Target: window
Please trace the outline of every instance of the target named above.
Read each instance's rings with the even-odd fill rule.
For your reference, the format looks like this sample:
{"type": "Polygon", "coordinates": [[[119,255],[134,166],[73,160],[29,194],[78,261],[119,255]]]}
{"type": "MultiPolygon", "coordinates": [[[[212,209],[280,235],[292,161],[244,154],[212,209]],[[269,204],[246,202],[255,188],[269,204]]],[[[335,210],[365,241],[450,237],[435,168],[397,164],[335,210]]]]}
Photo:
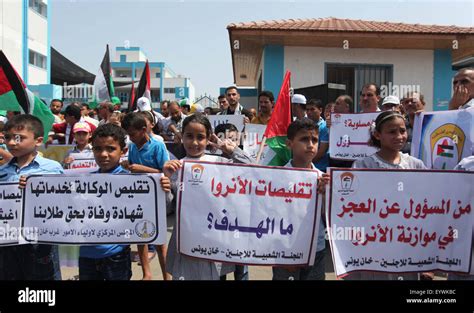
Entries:
{"type": "Polygon", "coordinates": [[[127,102],[128,102],[129,96],[130,95],[126,92],[119,92],[119,96],[120,100],[122,103],[127,102]]]}
{"type": "Polygon", "coordinates": [[[47,64],[46,60],[47,60],[46,56],[43,55],[30,49],[29,52],[29,64],[45,69],[47,69],[47,64]]]}
{"type": "Polygon", "coordinates": [[[46,18],[47,18],[47,4],[46,4],[41,0],[29,0],[29,8],[30,8],[42,16],[46,18]]]}
{"type": "Polygon", "coordinates": [[[175,94],[175,88],[164,88],[164,93],[173,94],[175,94]]]}
{"type": "Polygon", "coordinates": [[[126,55],[120,55],[120,62],[126,62],[126,55]]]}
{"type": "Polygon", "coordinates": [[[162,73],[158,72],[156,74],[156,78],[160,78],[161,74],[162,73]]]}
{"type": "Polygon", "coordinates": [[[359,94],[363,86],[367,83],[374,83],[379,86],[386,85],[393,81],[393,67],[389,65],[353,64],[327,64],[327,75],[326,82],[329,83],[341,84],[346,85],[347,94],[353,97],[355,107],[357,108],[357,112],[360,110],[359,105],[359,94]]]}
{"type": "Polygon", "coordinates": [[[158,89],[152,89],[151,92],[151,98],[152,102],[160,102],[160,90],[158,89]]]}

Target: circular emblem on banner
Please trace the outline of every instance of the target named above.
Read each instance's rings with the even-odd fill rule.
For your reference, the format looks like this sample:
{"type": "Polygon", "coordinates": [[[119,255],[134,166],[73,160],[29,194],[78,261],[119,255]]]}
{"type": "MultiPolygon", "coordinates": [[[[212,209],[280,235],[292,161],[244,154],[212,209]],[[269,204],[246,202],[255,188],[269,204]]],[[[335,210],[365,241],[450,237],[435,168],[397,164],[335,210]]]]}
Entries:
{"type": "Polygon", "coordinates": [[[135,227],[135,231],[139,238],[149,238],[153,237],[156,233],[156,228],[155,224],[150,221],[146,220],[139,222],[135,227]]]}

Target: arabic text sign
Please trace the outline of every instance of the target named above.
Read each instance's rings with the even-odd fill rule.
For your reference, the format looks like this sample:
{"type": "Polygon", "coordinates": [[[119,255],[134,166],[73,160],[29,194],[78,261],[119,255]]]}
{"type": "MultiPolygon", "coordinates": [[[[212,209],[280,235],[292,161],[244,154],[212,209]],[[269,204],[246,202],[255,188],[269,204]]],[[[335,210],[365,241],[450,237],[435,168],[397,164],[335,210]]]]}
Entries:
{"type": "Polygon", "coordinates": [[[329,149],[330,157],[335,159],[352,160],[362,159],[376,152],[377,149],[368,145],[368,141],[370,138],[370,127],[380,113],[381,112],[375,113],[353,114],[331,114],[330,143],[329,149]]]}
{"type": "Polygon", "coordinates": [[[210,122],[213,129],[215,129],[218,125],[223,124],[233,124],[237,128],[239,132],[242,132],[244,128],[244,115],[209,115],[208,118],[210,122]]]}
{"type": "MultiPolygon", "coordinates": [[[[245,136],[243,146],[243,150],[256,160],[262,142],[264,133],[267,125],[251,124],[247,124],[245,130],[245,136]]],[[[259,164],[265,164],[275,156],[275,152],[265,144],[261,155],[259,164]]]]}
{"type": "Polygon", "coordinates": [[[22,194],[18,181],[14,183],[0,183],[0,246],[7,245],[18,244],[21,230],[20,227],[21,216],[22,194]]]}
{"type": "MultiPolygon", "coordinates": [[[[82,175],[48,175],[47,179],[43,176],[28,176],[23,207],[24,211],[23,226],[37,228],[35,235],[39,242],[65,244],[146,243],[164,243],[166,239],[166,212],[165,195],[161,188],[159,181],[160,175],[96,174],[86,174],[82,175]]],[[[30,239],[27,235],[26,240],[30,239]]]]}
{"type": "Polygon", "coordinates": [[[314,261],[320,213],[316,208],[317,200],[317,172],[290,168],[275,168],[230,164],[216,164],[204,162],[192,162],[184,161],[181,173],[182,190],[178,195],[178,251],[188,256],[223,262],[264,265],[311,265],[314,261]],[[226,175],[220,175],[225,171],[226,175]]]}
{"type": "Polygon", "coordinates": [[[328,198],[328,229],[336,272],[338,276],[354,271],[363,270],[386,272],[418,272],[436,270],[451,271],[468,273],[470,265],[473,218],[471,211],[474,179],[474,172],[423,171],[417,170],[353,170],[331,169],[331,190],[328,198]]]}
{"type": "Polygon", "coordinates": [[[471,155],[474,147],[474,109],[457,110],[442,112],[422,112],[416,116],[413,131],[413,138],[411,148],[411,155],[422,160],[428,168],[439,169],[453,169],[462,159],[471,155]]]}

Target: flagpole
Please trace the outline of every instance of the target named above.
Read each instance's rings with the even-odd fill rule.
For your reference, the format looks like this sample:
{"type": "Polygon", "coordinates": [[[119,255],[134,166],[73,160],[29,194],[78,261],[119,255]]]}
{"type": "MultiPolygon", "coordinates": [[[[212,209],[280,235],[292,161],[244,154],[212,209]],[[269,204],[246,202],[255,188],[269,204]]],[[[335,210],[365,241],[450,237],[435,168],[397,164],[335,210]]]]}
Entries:
{"type": "Polygon", "coordinates": [[[261,143],[259,150],[257,154],[256,161],[257,164],[259,164],[261,156],[263,152],[265,143],[266,141],[266,137],[264,136],[261,143]]]}

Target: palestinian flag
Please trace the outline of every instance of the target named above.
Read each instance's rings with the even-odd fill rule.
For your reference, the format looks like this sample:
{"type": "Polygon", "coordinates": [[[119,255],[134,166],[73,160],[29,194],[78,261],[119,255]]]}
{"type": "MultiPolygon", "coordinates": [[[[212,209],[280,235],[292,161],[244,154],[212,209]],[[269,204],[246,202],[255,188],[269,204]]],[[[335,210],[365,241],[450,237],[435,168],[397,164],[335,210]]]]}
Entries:
{"type": "Polygon", "coordinates": [[[112,97],[115,95],[114,86],[112,78],[112,69],[110,63],[109,51],[109,47],[107,44],[106,48],[106,52],[100,66],[98,73],[95,78],[94,83],[94,96],[93,100],[90,104],[90,108],[96,108],[98,104],[104,101],[111,101],[112,97]]]}
{"type": "Polygon", "coordinates": [[[444,139],[443,143],[438,145],[437,148],[437,155],[440,156],[446,157],[453,158],[453,154],[454,146],[449,144],[447,139],[444,139]]]}
{"type": "Polygon", "coordinates": [[[287,71],[284,78],[273,113],[264,133],[264,140],[261,145],[267,144],[268,146],[275,154],[273,158],[267,161],[265,165],[274,166],[284,166],[291,158],[291,152],[286,145],[287,134],[287,130],[292,121],[291,114],[290,89],[290,79],[291,73],[287,71]]]}
{"type": "Polygon", "coordinates": [[[134,81],[132,78],[132,81],[130,93],[128,104],[128,112],[132,112],[133,110],[133,105],[135,101],[135,92],[134,81]]]}
{"type": "Polygon", "coordinates": [[[147,60],[137,88],[137,91],[136,96],[133,103],[132,109],[135,110],[137,106],[137,102],[138,98],[145,97],[146,97],[150,100],[150,104],[152,102],[151,100],[150,79],[150,71],[149,67],[148,60],[147,60]]]}
{"type": "Polygon", "coordinates": [[[10,63],[1,49],[0,51],[0,110],[20,112],[24,114],[30,114],[39,118],[42,122],[44,129],[44,138],[46,139],[54,121],[54,116],[48,106],[44,103],[28,89],[25,84],[10,63]]]}

